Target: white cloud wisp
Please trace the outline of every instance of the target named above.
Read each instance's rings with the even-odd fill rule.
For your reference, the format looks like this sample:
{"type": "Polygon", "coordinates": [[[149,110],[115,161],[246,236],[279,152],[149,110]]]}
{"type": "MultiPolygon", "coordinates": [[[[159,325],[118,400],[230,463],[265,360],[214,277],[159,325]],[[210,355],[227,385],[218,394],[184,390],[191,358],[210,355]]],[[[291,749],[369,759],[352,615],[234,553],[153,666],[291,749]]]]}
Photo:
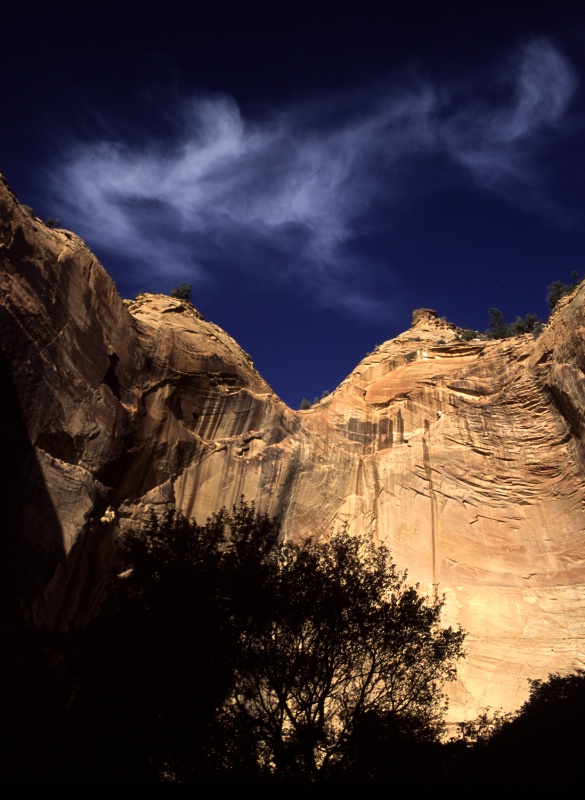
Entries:
{"type": "Polygon", "coordinates": [[[152,139],[139,146],[106,140],[75,144],[51,174],[55,205],[61,218],[96,246],[144,264],[149,274],[168,277],[168,286],[177,280],[204,281],[220,265],[261,272],[265,280],[301,279],[321,301],[345,306],[343,287],[351,287],[353,312],[361,315],[375,312],[377,301],[361,279],[368,268],[366,258],[356,254],[353,243],[367,235],[381,216],[391,226],[392,210],[415,193],[425,191],[421,167],[428,156],[441,157],[456,181],[466,175],[477,188],[507,196],[529,191],[540,178],[532,156],[560,126],[576,88],[576,78],[563,56],[546,41],[536,40],[521,49],[513,69],[502,76],[513,89],[497,104],[477,101],[476,87],[468,87],[465,101],[456,102],[454,88],[415,85],[372,100],[364,96],[324,98],[322,102],[278,110],[262,121],[245,120],[234,99],[224,96],[187,98],[175,111],[175,132],[173,141],[152,139]]]}

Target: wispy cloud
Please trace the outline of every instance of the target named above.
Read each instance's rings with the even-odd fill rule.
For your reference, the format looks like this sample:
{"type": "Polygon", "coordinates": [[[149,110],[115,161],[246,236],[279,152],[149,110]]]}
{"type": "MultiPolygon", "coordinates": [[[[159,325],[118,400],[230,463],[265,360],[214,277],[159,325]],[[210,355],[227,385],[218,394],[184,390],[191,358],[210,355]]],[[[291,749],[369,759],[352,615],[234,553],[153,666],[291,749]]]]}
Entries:
{"type": "Polygon", "coordinates": [[[176,127],[170,140],[152,138],[140,144],[109,139],[72,145],[64,162],[57,164],[50,175],[59,215],[93,244],[144,263],[151,273],[168,276],[169,287],[177,279],[204,280],[221,265],[265,272],[264,280],[293,278],[304,281],[322,301],[344,306],[350,286],[354,314],[372,313],[378,304],[362,278],[368,264],[357,256],[353,246],[383,214],[389,225],[393,210],[411,191],[420,191],[420,164],[429,156],[439,157],[484,190],[509,195],[511,189],[521,193],[539,179],[532,155],[560,125],[576,88],[576,78],[563,56],[548,41],[538,40],[525,45],[506,69],[493,74],[500,90],[481,103],[479,87],[469,86],[464,93],[428,82],[392,91],[373,99],[355,92],[279,109],[261,119],[245,119],[234,99],[226,96],[190,97],[172,109],[176,127]]]}
{"type": "Polygon", "coordinates": [[[511,99],[499,105],[476,102],[467,107],[457,109],[441,128],[446,150],[452,158],[466,168],[481,187],[503,191],[533,184],[540,177],[530,158],[544,138],[559,126],[576,89],[577,81],[575,74],[565,59],[548,41],[539,39],[524,46],[506,66],[495,73],[492,80],[500,89],[500,93],[507,91],[511,99]]]}

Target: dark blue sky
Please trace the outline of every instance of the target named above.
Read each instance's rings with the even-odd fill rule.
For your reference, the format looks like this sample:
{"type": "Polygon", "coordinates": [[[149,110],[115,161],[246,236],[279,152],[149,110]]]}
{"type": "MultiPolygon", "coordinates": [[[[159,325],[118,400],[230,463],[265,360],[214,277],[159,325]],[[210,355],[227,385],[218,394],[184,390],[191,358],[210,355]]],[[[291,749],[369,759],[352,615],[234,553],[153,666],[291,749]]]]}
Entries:
{"type": "Polygon", "coordinates": [[[585,11],[578,3],[401,1],[193,2],[188,3],[46,4],[24,2],[3,11],[3,88],[0,106],[0,169],[18,196],[41,217],[55,216],[86,240],[128,298],[142,291],[168,291],[183,280],[192,284],[194,305],[210,320],[224,327],[245,349],[276,392],[293,407],[335,387],[374,346],[409,327],[412,308],[428,306],[462,327],[487,328],[489,306],[499,307],[509,321],[533,311],[546,318],[546,288],[555,278],[568,282],[574,270],[585,273],[585,11]]]}

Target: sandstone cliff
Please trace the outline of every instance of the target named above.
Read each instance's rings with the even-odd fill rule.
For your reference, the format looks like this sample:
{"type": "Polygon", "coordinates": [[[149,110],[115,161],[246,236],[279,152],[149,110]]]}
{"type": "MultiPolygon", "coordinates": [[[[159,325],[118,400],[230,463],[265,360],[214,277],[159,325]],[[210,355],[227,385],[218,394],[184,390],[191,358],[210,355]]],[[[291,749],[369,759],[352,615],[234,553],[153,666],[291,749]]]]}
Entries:
{"type": "Polygon", "coordinates": [[[248,357],[224,331],[203,319],[188,303],[159,295],[143,295],[128,303],[120,298],[111,279],[79,238],[64,230],[49,230],[20,206],[4,182],[0,186],[0,337],[4,386],[0,441],[5,475],[2,499],[6,522],[2,547],[2,587],[5,599],[17,598],[37,621],[64,627],[91,614],[113,557],[118,530],[143,520],[150,510],[174,506],[202,521],[220,506],[235,503],[241,495],[282,520],[284,536],[325,535],[332,527],[347,523],[351,531],[370,531],[389,546],[397,563],[425,590],[447,594],[446,619],[468,631],[467,654],[451,699],[452,718],[473,717],[482,706],[515,708],[527,697],[527,680],[582,666],[585,625],[585,451],[585,285],[561,301],[543,334],[500,341],[458,341],[457,328],[426,309],[414,313],[412,328],[369,354],[332,394],[307,411],[291,411],[269,388],[248,357]]]}

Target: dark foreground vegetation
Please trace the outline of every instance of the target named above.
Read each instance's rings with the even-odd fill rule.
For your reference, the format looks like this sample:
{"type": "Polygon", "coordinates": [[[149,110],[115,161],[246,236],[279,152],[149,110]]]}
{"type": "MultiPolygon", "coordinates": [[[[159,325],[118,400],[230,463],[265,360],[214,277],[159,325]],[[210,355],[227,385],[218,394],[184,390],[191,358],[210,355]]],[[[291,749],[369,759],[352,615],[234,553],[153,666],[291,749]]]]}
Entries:
{"type": "Polygon", "coordinates": [[[530,700],[514,720],[485,716],[463,727],[457,740],[446,743],[444,683],[454,678],[457,662],[463,655],[464,633],[441,625],[442,598],[423,598],[394,566],[386,549],[342,531],[323,542],[281,543],[278,524],[243,502],[229,514],[224,509],[202,526],[175,514],[152,520],[145,534],[129,534],[122,543],[120,564],[98,618],[85,630],[58,634],[29,629],[12,617],[3,619],[1,778],[5,781],[262,783],[427,784],[519,783],[570,783],[583,777],[581,720],[585,711],[585,676],[581,674],[534,684],[530,700]]]}

